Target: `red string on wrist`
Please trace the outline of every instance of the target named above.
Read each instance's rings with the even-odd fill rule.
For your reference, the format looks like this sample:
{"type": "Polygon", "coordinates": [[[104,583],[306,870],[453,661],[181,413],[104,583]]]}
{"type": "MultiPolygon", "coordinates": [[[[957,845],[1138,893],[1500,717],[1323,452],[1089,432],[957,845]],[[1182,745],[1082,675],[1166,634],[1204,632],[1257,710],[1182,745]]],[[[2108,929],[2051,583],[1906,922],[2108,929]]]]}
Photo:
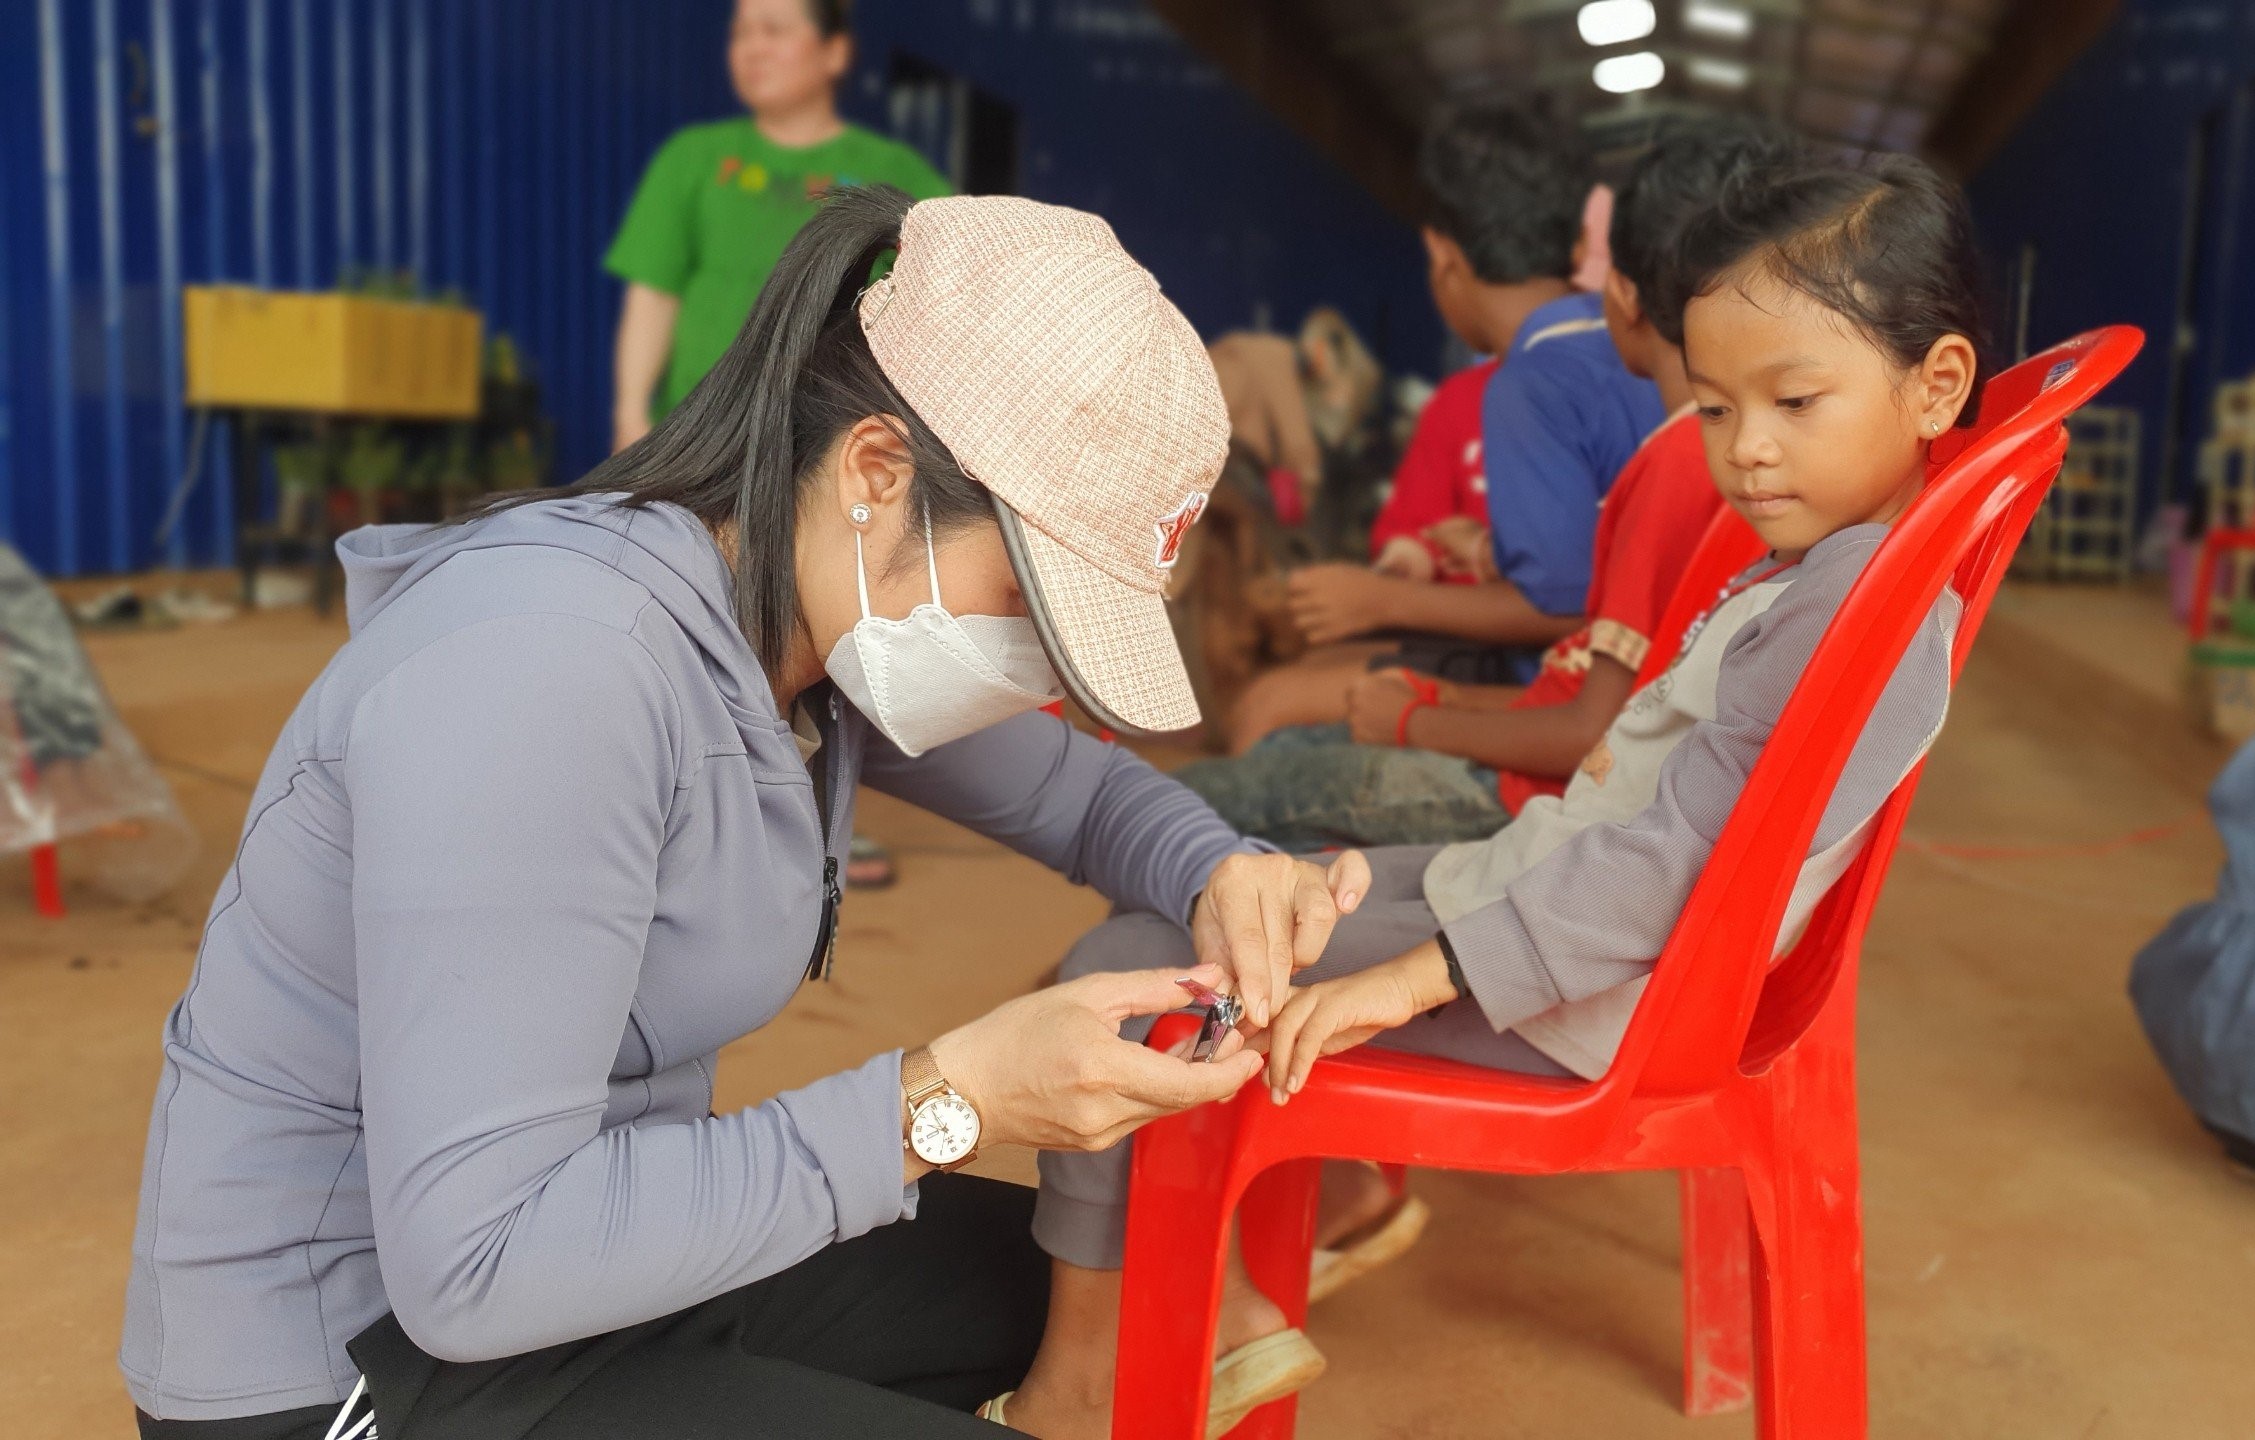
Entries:
{"type": "Polygon", "coordinates": [[[1432,678],[1405,671],[1399,674],[1403,682],[1412,692],[1412,697],[1403,707],[1398,717],[1395,729],[1395,741],[1397,748],[1409,748],[1408,729],[1411,717],[1417,709],[1438,707],[1440,700],[1438,682],[1432,678]]]}

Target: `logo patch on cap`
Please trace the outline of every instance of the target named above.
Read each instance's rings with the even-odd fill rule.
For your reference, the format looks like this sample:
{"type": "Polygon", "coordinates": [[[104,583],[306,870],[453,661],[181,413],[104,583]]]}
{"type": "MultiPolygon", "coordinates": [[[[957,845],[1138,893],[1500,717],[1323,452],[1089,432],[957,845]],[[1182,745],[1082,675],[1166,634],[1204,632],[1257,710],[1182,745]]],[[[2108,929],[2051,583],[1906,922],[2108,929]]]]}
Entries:
{"type": "Polygon", "coordinates": [[[1154,529],[1158,537],[1154,562],[1159,569],[1172,569],[1177,562],[1181,546],[1191,527],[1201,515],[1207,503],[1207,493],[1193,491],[1173,513],[1155,522],[1154,529]]]}

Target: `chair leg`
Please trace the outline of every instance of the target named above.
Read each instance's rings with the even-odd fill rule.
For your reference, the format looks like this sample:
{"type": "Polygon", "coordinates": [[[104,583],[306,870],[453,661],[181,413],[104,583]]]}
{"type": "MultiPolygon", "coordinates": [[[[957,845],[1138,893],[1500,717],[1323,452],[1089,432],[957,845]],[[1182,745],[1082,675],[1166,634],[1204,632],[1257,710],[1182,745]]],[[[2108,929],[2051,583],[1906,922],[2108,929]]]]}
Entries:
{"type": "Polygon", "coordinates": [[[1687,1415],[1706,1416],[1741,1409],[1750,1402],[1753,1336],[1750,1215],[1743,1176],[1734,1169],[1699,1169],[1680,1172],[1684,1296],[1685,1300],[1684,1405],[1687,1415]]]}
{"type": "Polygon", "coordinates": [[[1138,1135],[1126,1240],[1112,1434],[1126,1440],[1195,1440],[1203,1434],[1212,1376],[1212,1357],[1234,1197],[1224,1189],[1233,1124],[1226,1123],[1227,1106],[1213,1106],[1149,1125],[1138,1135]]]}
{"type": "Polygon", "coordinates": [[[1798,1130],[1779,1128],[1787,1139],[1770,1178],[1768,1223],[1757,1227],[1754,1261],[1755,1353],[1754,1382],[1759,1440],[1864,1440],[1868,1427],[1864,1285],[1859,1181],[1851,1106],[1847,1120],[1832,1115],[1798,1130]]]}
{"type": "MultiPolygon", "coordinates": [[[[1287,1319],[1296,1327],[1305,1324],[1308,1307],[1307,1297],[1320,1187],[1321,1159],[1306,1159],[1280,1163],[1253,1180],[1239,1209],[1239,1241],[1251,1281],[1285,1312],[1287,1319]]],[[[1297,1395],[1262,1406],[1229,1434],[1236,1440],[1291,1440],[1296,1424],[1297,1395]]]]}

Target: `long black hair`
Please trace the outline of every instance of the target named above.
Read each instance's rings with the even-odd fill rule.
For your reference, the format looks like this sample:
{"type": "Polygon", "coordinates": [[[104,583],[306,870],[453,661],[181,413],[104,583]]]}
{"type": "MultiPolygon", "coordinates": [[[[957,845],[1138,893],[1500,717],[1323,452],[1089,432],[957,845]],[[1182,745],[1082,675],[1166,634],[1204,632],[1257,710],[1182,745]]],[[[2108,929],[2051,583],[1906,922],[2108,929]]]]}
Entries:
{"type": "Polygon", "coordinates": [[[1858,165],[1813,161],[1754,171],[1724,186],[1715,203],[1689,218],[1677,235],[1676,257],[1664,278],[1664,297],[1651,313],[1663,336],[1681,346],[1684,309],[1691,300],[1714,292],[1754,267],[1838,314],[1906,371],[1921,364],[1937,340],[1953,333],[1971,341],[1976,353],[1975,376],[1957,425],[1972,426],[1992,359],[1983,271],[1970,212],[1959,188],[1913,157],[1886,154],[1858,165]]]}
{"type": "MultiPolygon", "coordinates": [[[[867,417],[883,417],[912,459],[914,476],[908,502],[936,535],[994,515],[986,493],[892,385],[870,351],[853,306],[879,258],[896,248],[911,198],[896,187],[875,185],[837,190],[786,247],[742,329],[716,365],[647,436],[600,464],[573,486],[507,496],[463,518],[561,495],[617,493],[628,506],[675,503],[713,528],[733,527],[735,608],[740,626],[768,673],[777,671],[798,618],[794,525],[802,499],[838,436],[867,417]]],[[[921,540],[926,531],[912,523],[906,535],[921,540]]]]}

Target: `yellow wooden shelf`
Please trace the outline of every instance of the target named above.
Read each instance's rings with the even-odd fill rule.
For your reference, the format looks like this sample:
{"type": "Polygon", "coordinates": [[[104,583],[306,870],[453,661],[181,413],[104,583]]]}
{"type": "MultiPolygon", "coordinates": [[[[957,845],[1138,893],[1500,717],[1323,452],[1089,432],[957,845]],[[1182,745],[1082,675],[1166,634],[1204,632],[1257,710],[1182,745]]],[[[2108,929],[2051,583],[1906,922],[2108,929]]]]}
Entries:
{"type": "Polygon", "coordinates": [[[239,286],[191,286],[184,289],[187,401],[190,405],[303,411],[423,419],[473,418],[478,411],[482,316],[471,308],[448,304],[398,301],[338,293],[271,291],[239,286]]]}

